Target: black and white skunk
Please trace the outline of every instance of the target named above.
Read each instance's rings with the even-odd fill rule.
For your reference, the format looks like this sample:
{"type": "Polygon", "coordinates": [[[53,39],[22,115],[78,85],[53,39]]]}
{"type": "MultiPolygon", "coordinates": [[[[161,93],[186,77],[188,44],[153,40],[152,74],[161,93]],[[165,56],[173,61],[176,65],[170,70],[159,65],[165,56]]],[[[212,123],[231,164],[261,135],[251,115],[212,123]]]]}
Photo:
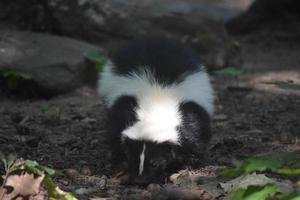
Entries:
{"type": "Polygon", "coordinates": [[[184,165],[188,166],[193,164],[193,160],[201,160],[210,138],[210,117],[213,112],[213,92],[207,72],[195,54],[191,50],[172,40],[153,38],[135,40],[118,51],[104,67],[98,82],[98,92],[103,98],[109,110],[109,136],[115,160],[123,157],[127,160],[130,177],[137,183],[151,182],[163,178],[165,172],[176,169],[184,165]]]}

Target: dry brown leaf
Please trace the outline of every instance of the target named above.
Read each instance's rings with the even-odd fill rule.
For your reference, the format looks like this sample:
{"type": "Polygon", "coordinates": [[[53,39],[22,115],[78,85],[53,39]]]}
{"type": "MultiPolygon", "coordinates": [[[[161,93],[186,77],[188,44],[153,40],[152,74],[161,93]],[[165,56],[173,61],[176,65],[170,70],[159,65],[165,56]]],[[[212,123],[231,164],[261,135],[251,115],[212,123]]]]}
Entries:
{"type": "MultiPolygon", "coordinates": [[[[44,176],[44,175],[34,178],[34,175],[26,172],[19,175],[10,175],[7,179],[5,186],[9,186],[13,187],[13,191],[12,192],[8,194],[4,194],[3,200],[10,200],[16,197],[17,196],[23,196],[23,197],[35,195],[39,192],[40,185],[43,180],[44,176]]],[[[0,192],[1,194],[1,189],[0,192]]]]}
{"type": "Polygon", "coordinates": [[[72,181],[77,184],[79,184],[83,186],[95,186],[100,189],[105,189],[107,184],[107,177],[103,175],[104,176],[99,177],[95,176],[92,176],[82,175],[79,174],[72,177],[72,181]]]}
{"type": "Polygon", "coordinates": [[[5,190],[1,185],[0,187],[0,199],[1,199],[3,195],[4,197],[5,191],[5,190]]]}

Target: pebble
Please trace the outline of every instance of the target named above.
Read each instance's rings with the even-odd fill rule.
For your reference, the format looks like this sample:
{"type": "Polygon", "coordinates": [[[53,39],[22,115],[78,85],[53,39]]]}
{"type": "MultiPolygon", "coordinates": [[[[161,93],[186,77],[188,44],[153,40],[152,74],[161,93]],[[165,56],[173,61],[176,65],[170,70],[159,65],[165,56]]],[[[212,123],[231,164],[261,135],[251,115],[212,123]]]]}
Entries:
{"type": "Polygon", "coordinates": [[[88,166],[84,165],[81,170],[81,174],[84,175],[91,176],[92,175],[92,171],[88,166]]]}
{"type": "Polygon", "coordinates": [[[67,186],[69,185],[69,181],[65,180],[59,180],[59,181],[62,185],[67,186]]]}
{"type": "Polygon", "coordinates": [[[285,131],[281,131],[283,132],[280,132],[280,141],[285,144],[290,144],[295,143],[295,136],[294,136],[289,132],[285,131]]]}
{"type": "Polygon", "coordinates": [[[92,149],[96,148],[99,144],[99,140],[98,139],[94,139],[90,141],[90,146],[92,149]]]}
{"type": "Polygon", "coordinates": [[[74,177],[79,175],[79,172],[75,169],[66,169],[65,172],[66,175],[71,178],[75,178],[74,177]]]}
{"type": "Polygon", "coordinates": [[[93,118],[86,118],[82,120],[82,122],[89,123],[89,124],[93,124],[97,122],[97,120],[93,118]]]}
{"type": "Polygon", "coordinates": [[[108,180],[107,176],[103,175],[100,180],[100,182],[99,180],[96,184],[97,188],[102,190],[106,189],[107,184],[107,180],[108,180]]]}
{"type": "Polygon", "coordinates": [[[254,130],[250,130],[245,133],[245,134],[250,135],[263,135],[264,133],[262,130],[258,129],[252,129],[254,130]]]}
{"type": "Polygon", "coordinates": [[[216,121],[223,121],[228,120],[228,116],[224,114],[216,114],[218,115],[214,115],[213,120],[216,121]]]}

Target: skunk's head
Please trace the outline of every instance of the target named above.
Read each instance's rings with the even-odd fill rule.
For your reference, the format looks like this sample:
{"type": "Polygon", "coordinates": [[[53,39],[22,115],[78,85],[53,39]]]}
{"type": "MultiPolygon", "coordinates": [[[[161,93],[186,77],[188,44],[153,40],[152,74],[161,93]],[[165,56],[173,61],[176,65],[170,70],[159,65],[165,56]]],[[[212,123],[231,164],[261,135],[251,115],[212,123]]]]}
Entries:
{"type": "Polygon", "coordinates": [[[151,86],[145,90],[142,95],[138,97],[137,107],[133,108],[137,119],[133,124],[122,131],[122,141],[125,152],[127,156],[129,173],[136,184],[142,184],[148,182],[154,182],[161,181],[167,171],[170,171],[170,169],[175,157],[176,149],[180,147],[180,136],[177,129],[180,125],[182,120],[178,108],[178,99],[173,96],[171,90],[151,86]]]}

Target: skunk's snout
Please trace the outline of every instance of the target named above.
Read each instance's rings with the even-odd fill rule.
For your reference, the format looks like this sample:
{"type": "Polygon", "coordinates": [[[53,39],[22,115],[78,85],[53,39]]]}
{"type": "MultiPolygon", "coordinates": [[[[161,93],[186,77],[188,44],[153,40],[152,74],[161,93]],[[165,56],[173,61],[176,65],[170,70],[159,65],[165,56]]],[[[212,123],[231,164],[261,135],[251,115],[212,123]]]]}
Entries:
{"type": "Polygon", "coordinates": [[[142,174],[138,175],[136,173],[130,176],[130,182],[133,184],[142,186],[146,186],[151,183],[161,183],[164,181],[165,171],[167,167],[167,161],[162,158],[158,159],[149,160],[149,161],[145,167],[145,169],[142,174]]]}

